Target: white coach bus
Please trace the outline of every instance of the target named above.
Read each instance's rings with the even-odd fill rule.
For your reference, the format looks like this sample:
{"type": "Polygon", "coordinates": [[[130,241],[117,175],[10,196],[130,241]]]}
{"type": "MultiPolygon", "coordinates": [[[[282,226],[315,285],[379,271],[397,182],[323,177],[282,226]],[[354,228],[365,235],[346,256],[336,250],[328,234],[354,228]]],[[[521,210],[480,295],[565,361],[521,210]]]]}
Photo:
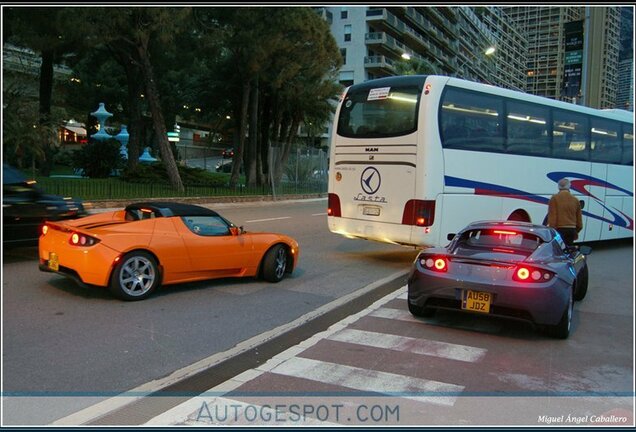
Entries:
{"type": "Polygon", "coordinates": [[[420,247],[446,245],[448,236],[475,220],[520,220],[540,224],[545,223],[549,197],[558,191],[557,180],[567,177],[571,182],[571,192],[582,201],[584,228],[577,241],[588,241],[633,237],[633,113],[620,110],[598,110],[483,84],[442,76],[398,76],[373,80],[349,87],[339,101],[331,140],[328,194],[328,226],[331,231],[345,236],[420,247]]]}

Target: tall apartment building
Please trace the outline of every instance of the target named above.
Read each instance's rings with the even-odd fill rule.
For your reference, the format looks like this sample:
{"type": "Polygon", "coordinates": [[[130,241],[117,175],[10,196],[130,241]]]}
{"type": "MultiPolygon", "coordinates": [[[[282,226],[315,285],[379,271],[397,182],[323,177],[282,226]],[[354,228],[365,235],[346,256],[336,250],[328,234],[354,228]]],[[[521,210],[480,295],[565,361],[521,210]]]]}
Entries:
{"type": "Polygon", "coordinates": [[[618,73],[618,63],[620,8],[614,7],[525,7],[512,6],[502,8],[513,24],[526,36],[528,43],[528,52],[526,72],[526,92],[550,98],[580,103],[597,108],[614,108],[618,73]],[[565,27],[567,23],[582,21],[585,43],[582,55],[582,80],[580,94],[573,99],[564,95],[564,68],[566,61],[565,27]]]}
{"type": "MultiPolygon", "coordinates": [[[[493,81],[499,83],[500,86],[517,90],[525,91],[526,85],[526,79],[525,68],[528,51],[528,43],[525,35],[512,25],[508,17],[500,7],[480,7],[474,9],[477,16],[481,24],[486,27],[493,41],[494,45],[497,49],[494,59],[495,68],[493,81]],[[507,85],[500,85],[504,83],[507,85]]],[[[463,8],[467,11],[474,8],[463,8]]]]}
{"type": "Polygon", "coordinates": [[[585,17],[586,23],[584,32],[589,32],[586,39],[588,42],[586,51],[587,59],[587,66],[584,70],[583,93],[583,101],[586,106],[603,109],[615,107],[618,81],[618,57],[620,46],[620,7],[591,7],[587,6],[585,17]]]}
{"type": "Polygon", "coordinates": [[[566,99],[560,95],[563,87],[563,74],[565,43],[565,23],[583,19],[584,8],[580,7],[524,7],[512,6],[502,8],[515,27],[525,35],[528,43],[527,62],[525,68],[526,81],[525,90],[529,93],[555,99],[566,99]]]}
{"type": "Polygon", "coordinates": [[[619,62],[618,75],[618,81],[616,99],[615,108],[628,110],[634,112],[634,62],[633,58],[627,58],[619,62]]]}
{"type": "Polygon", "coordinates": [[[507,22],[507,17],[494,8],[446,7],[382,7],[351,6],[316,8],[327,21],[343,55],[344,64],[340,72],[340,82],[345,85],[363,82],[368,80],[398,74],[398,62],[404,62],[401,55],[406,54],[412,59],[427,62],[435,68],[437,73],[484,82],[507,88],[522,89],[525,60],[525,41],[522,34],[507,22]],[[485,50],[493,45],[496,49],[494,55],[486,56],[485,50]]]}
{"type": "Polygon", "coordinates": [[[621,29],[619,57],[618,78],[616,100],[616,108],[634,111],[634,23],[633,19],[634,7],[621,7],[621,29]]]}

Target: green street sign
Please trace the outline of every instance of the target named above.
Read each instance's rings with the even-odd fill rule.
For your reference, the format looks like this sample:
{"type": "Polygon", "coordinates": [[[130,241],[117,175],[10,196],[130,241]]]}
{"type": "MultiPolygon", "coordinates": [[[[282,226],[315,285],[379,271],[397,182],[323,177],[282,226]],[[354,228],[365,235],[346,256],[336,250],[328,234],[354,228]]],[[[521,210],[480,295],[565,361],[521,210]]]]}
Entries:
{"type": "Polygon", "coordinates": [[[582,60],[583,54],[582,50],[577,50],[579,51],[575,51],[567,52],[565,54],[565,64],[567,65],[578,64],[582,64],[582,60]]]}

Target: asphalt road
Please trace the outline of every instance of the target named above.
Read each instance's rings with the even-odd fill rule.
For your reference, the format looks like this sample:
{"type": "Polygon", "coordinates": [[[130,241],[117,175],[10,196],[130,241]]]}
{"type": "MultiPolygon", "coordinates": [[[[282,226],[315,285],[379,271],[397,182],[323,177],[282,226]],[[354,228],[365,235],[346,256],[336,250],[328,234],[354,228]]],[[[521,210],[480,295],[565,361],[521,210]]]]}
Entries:
{"type": "Polygon", "coordinates": [[[140,302],[125,302],[115,299],[105,290],[82,288],[66,278],[41,272],[37,269],[37,248],[25,248],[5,251],[3,265],[3,391],[13,397],[5,401],[5,424],[45,424],[100,400],[138,387],[220,352],[230,349],[241,342],[282,325],[362,287],[408,268],[417,252],[413,249],[359,240],[351,240],[329,233],[326,224],[326,200],[222,206],[219,212],[248,231],[275,231],[289,234],[298,240],[301,248],[299,265],[292,276],[275,285],[254,279],[227,279],[165,287],[150,298],[140,302]],[[10,405],[21,401],[21,396],[56,397],[56,403],[40,407],[10,405]]]}
{"type": "MultiPolygon", "coordinates": [[[[251,231],[271,230],[289,233],[301,242],[300,264],[292,277],[274,286],[254,279],[213,281],[167,287],[145,301],[129,303],[114,299],[105,291],[82,289],[67,279],[37,271],[35,247],[5,251],[3,267],[3,370],[4,424],[46,424],[102,401],[126,399],[113,397],[132,389],[148,389],[175,371],[225,351],[346,296],[360,288],[407,270],[416,253],[413,249],[343,238],[329,233],[326,225],[324,200],[220,206],[220,213],[251,231]]],[[[388,319],[401,314],[408,316],[403,299],[392,299],[381,312],[385,316],[367,316],[353,324],[353,329],[380,335],[371,345],[386,343],[386,335],[410,338],[410,343],[422,338],[437,344],[454,344],[486,353],[482,363],[467,366],[442,359],[421,359],[402,353],[387,355],[384,351],[342,341],[325,340],[289,359],[292,365],[304,364],[309,360],[355,367],[363,385],[378,376],[378,371],[421,379],[422,375],[458,385],[470,395],[492,392],[491,409],[502,413],[508,409],[499,396],[512,392],[521,396],[541,390],[596,395],[611,404],[612,395],[626,396],[633,388],[634,317],[633,244],[629,242],[596,243],[590,259],[590,284],[587,299],[576,304],[572,336],[566,341],[556,341],[535,332],[530,325],[443,312],[428,320],[388,319]]],[[[239,390],[265,393],[290,390],[308,392],[324,389],[326,377],[305,376],[299,382],[277,370],[246,381],[239,390]]],[[[458,404],[454,409],[427,410],[424,424],[450,424],[459,417],[466,425],[484,399],[478,399],[471,404],[458,404]]],[[[523,397],[513,408],[522,416],[524,403],[531,400],[523,397]]],[[[380,384],[372,386],[374,391],[383,392],[380,384]]]]}

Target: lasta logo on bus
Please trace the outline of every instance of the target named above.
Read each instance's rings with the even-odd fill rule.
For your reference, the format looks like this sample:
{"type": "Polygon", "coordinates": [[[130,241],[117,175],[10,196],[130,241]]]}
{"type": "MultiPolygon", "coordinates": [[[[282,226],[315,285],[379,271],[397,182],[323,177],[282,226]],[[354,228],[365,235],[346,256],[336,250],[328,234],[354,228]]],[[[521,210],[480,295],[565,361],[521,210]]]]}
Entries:
{"type": "Polygon", "coordinates": [[[387,203],[386,197],[375,196],[368,196],[361,193],[360,193],[352,199],[355,201],[369,202],[380,203],[387,203]]]}
{"type": "Polygon", "coordinates": [[[378,191],[381,185],[381,176],[378,170],[374,167],[367,167],[362,173],[360,179],[360,183],[363,193],[359,193],[354,199],[356,201],[360,201],[382,203],[386,203],[386,197],[378,196],[374,196],[378,191]]]}

